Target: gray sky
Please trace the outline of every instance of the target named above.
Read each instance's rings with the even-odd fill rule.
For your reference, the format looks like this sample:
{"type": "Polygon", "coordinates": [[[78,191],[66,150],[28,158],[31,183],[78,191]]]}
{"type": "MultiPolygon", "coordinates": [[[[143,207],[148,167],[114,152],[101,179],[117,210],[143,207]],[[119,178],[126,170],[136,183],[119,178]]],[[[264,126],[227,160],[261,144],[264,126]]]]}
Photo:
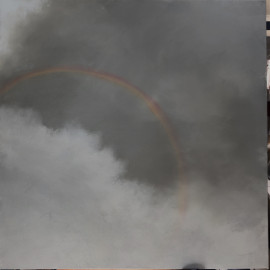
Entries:
{"type": "Polygon", "coordinates": [[[0,45],[1,73],[0,86],[22,74],[42,69],[60,66],[89,68],[119,76],[140,89],[157,102],[167,116],[180,143],[180,150],[185,171],[179,174],[174,150],[164,127],[143,101],[119,85],[90,76],[79,74],[49,74],[20,82],[1,98],[0,135],[1,171],[2,225],[0,231],[5,243],[0,249],[3,268],[23,268],[35,268],[38,260],[48,268],[48,262],[59,267],[154,267],[179,268],[195,261],[209,268],[258,268],[266,266],[266,198],[266,181],[265,149],[266,135],[265,96],[265,10],[263,1],[131,1],[113,0],[73,1],[69,0],[47,1],[15,1],[9,4],[2,0],[0,7],[2,14],[25,14],[21,16],[1,16],[2,37],[0,45]],[[187,209],[185,214],[179,212],[178,196],[187,193],[187,209]],[[29,256],[34,248],[45,252],[37,252],[36,260],[29,256]],[[18,262],[12,264],[11,249],[15,252],[18,262]],[[75,249],[74,255],[67,259],[65,253],[75,249]],[[14,243],[27,238],[23,247],[14,243]],[[36,247],[30,238],[40,240],[36,247]],[[53,228],[46,239],[41,236],[53,228]],[[178,180],[186,178],[185,186],[178,180]],[[24,189],[28,197],[20,195],[24,189]],[[76,244],[84,237],[79,248],[76,244]],[[16,225],[10,227],[11,219],[16,225]],[[49,249],[49,241],[53,242],[49,249]]]}

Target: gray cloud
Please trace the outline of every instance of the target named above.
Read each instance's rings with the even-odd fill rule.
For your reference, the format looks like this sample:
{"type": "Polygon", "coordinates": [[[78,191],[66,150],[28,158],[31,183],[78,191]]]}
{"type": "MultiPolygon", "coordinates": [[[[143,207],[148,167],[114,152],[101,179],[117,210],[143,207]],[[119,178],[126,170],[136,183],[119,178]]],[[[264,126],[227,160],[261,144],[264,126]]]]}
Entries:
{"type": "MultiPolygon", "coordinates": [[[[241,252],[241,256],[252,265],[264,256],[249,255],[250,249],[245,243],[255,240],[255,235],[249,235],[249,229],[237,230],[233,221],[222,222],[205,207],[191,199],[188,213],[180,213],[177,202],[179,193],[176,189],[170,196],[157,198],[154,189],[122,178],[126,167],[124,162],[116,159],[111,149],[101,147],[99,134],[90,134],[78,127],[70,126],[56,131],[44,127],[37,116],[30,111],[1,107],[0,112],[0,135],[1,171],[0,194],[2,204],[0,216],[1,220],[0,234],[1,238],[1,266],[35,268],[54,264],[61,268],[70,267],[82,268],[87,266],[96,267],[144,267],[148,266],[176,268],[192,262],[195,258],[206,265],[227,265],[227,257],[218,256],[227,252],[241,252]],[[217,247],[218,241],[223,241],[222,247],[217,247]],[[34,250],[39,250],[38,255],[32,255],[34,250]],[[187,244],[191,249],[186,253],[187,244]],[[238,238],[237,244],[231,240],[238,238]],[[230,237],[223,239],[229,233],[230,237]],[[178,244],[185,241],[185,245],[178,244]]],[[[244,268],[245,263],[239,263],[237,255],[230,261],[244,268]]],[[[238,200],[239,196],[237,191],[229,196],[231,200],[238,200]]],[[[195,196],[201,192],[194,186],[190,195],[195,196]]],[[[264,247],[262,235],[255,241],[264,247]]],[[[262,228],[267,225],[261,220],[258,227],[262,228]]],[[[255,202],[255,198],[250,198],[250,206],[255,202]]],[[[210,187],[204,186],[210,192],[214,190],[210,187]]],[[[230,208],[230,212],[236,211],[230,208]]],[[[245,198],[245,203],[249,203],[245,198]]]]}
{"type": "MultiPolygon", "coordinates": [[[[180,143],[188,186],[188,218],[179,236],[165,243],[166,249],[171,244],[175,253],[155,265],[169,267],[171,261],[181,255],[181,264],[191,263],[193,257],[211,267],[224,268],[258,267],[258,262],[264,261],[261,246],[266,245],[266,189],[266,164],[264,151],[266,139],[266,118],[264,102],[266,97],[264,73],[265,51],[265,24],[264,1],[142,1],[102,0],[83,1],[59,0],[45,2],[39,11],[30,14],[13,28],[9,41],[9,51],[13,52],[2,57],[2,63],[0,85],[21,74],[40,69],[58,66],[80,66],[114,74],[137,86],[156,101],[170,119],[180,143]],[[232,266],[227,265],[220,254],[230,254],[232,266]],[[187,254],[180,243],[189,243],[192,248],[187,254]],[[215,252],[216,243],[223,242],[225,238],[227,242],[215,252]],[[216,262],[211,264],[208,260],[215,258],[216,262]],[[202,252],[206,245],[209,252],[202,252]],[[238,250],[244,251],[239,256],[238,250]]],[[[113,164],[122,164],[116,174],[129,191],[125,192],[116,184],[118,192],[129,194],[136,190],[148,190],[142,199],[150,213],[157,211],[150,207],[152,198],[150,194],[154,193],[159,206],[167,199],[173,200],[179,177],[174,150],[162,125],[141,100],[119,86],[96,78],[73,74],[52,74],[31,79],[17,85],[1,98],[1,104],[17,108],[31,109],[39,115],[41,121],[35,122],[35,129],[41,128],[52,134],[53,142],[66,134],[70,140],[86,136],[86,131],[94,134],[100,149],[111,149],[113,156],[109,154],[113,164]],[[67,124],[77,128],[65,129],[67,124]]],[[[148,245],[141,251],[148,254],[148,259],[142,257],[142,266],[157,260],[148,245]]],[[[149,218],[149,223],[168,229],[173,225],[174,216],[171,223],[155,222],[149,218]]],[[[61,166],[57,170],[49,169],[54,164],[48,163],[48,169],[54,173],[53,180],[64,173],[61,166]]],[[[34,169],[27,163],[22,169],[33,174],[34,169]]],[[[6,119],[16,119],[18,113],[5,114],[6,119]]],[[[4,164],[3,170],[11,180],[17,177],[11,175],[4,164]]],[[[115,253],[107,264],[118,261],[115,253]]],[[[27,141],[28,135],[21,138],[22,147],[27,141]]],[[[148,239],[160,239],[154,233],[148,239]]],[[[32,179],[39,178],[39,168],[32,179]]],[[[164,211],[165,217],[173,202],[164,211]]],[[[129,222],[130,230],[138,231],[129,222]]],[[[83,173],[79,166],[74,172],[83,173]]],[[[72,178],[68,178],[69,185],[73,185],[72,178]]],[[[46,149],[54,147],[47,142],[46,149]]],[[[120,209],[119,216],[125,215],[120,209]]],[[[166,250],[161,248],[159,254],[166,250]]],[[[78,258],[85,258],[83,254],[78,258]]]]}

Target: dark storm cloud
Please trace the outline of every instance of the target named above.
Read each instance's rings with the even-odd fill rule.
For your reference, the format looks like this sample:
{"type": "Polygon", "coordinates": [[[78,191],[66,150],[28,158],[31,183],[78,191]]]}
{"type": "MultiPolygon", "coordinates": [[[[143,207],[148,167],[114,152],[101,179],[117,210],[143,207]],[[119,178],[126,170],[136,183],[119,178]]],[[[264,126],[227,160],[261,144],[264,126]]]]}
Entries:
{"type": "MultiPolygon", "coordinates": [[[[226,238],[228,231],[238,232],[244,229],[256,230],[260,236],[265,229],[266,194],[262,192],[265,186],[266,172],[264,149],[266,141],[265,86],[265,24],[264,1],[131,1],[125,0],[59,1],[46,1],[41,12],[30,16],[17,26],[10,43],[12,54],[7,56],[3,66],[1,84],[24,72],[58,66],[81,66],[118,75],[135,85],[157,101],[170,120],[179,138],[189,189],[189,201],[197,211],[192,208],[185,230],[184,240],[196,244],[198,238],[213,248],[213,238],[204,236],[213,224],[226,227],[219,235],[219,239],[226,238]],[[209,210],[202,226],[195,227],[195,236],[187,228],[197,224],[204,214],[196,215],[203,209],[209,210]]],[[[67,124],[74,123],[89,131],[100,134],[102,145],[113,149],[117,159],[124,160],[127,170],[121,172],[127,181],[136,180],[140,183],[146,183],[162,192],[166,188],[173,188],[178,176],[173,150],[167,135],[160,123],[144,103],[116,85],[81,75],[53,74],[26,81],[18,85],[1,99],[2,104],[32,109],[41,115],[42,123],[50,128],[61,129],[67,124]]],[[[245,251],[243,241],[231,241],[245,251]]],[[[230,250],[227,245],[223,252],[230,250]]],[[[259,244],[264,244],[260,237],[259,244]]]]}
{"type": "MultiPolygon", "coordinates": [[[[223,1],[193,2],[192,1],[50,1],[43,7],[43,12],[32,16],[22,24],[18,25],[11,44],[13,51],[12,57],[7,58],[3,73],[7,79],[18,73],[55,66],[84,66],[118,75],[134,84],[158,101],[177,129],[188,168],[197,169],[211,182],[217,182],[221,174],[227,173],[226,166],[237,171],[243,167],[247,174],[262,171],[253,154],[265,139],[265,126],[260,124],[255,128],[250,127],[258,118],[263,119],[264,109],[261,105],[265,97],[264,91],[264,71],[261,64],[264,61],[264,37],[257,33],[262,32],[262,25],[257,22],[263,19],[263,1],[248,1],[242,6],[241,1],[223,1]],[[192,20],[188,18],[192,14],[192,20]]],[[[12,104],[15,103],[23,107],[32,107],[42,114],[45,125],[57,127],[74,118],[91,131],[96,131],[95,127],[102,132],[104,143],[113,146],[119,157],[129,159],[131,176],[148,179],[148,182],[168,185],[168,181],[175,178],[177,173],[175,168],[173,152],[159,123],[149,115],[150,121],[145,121],[144,116],[147,113],[138,109],[138,104],[128,102],[129,115],[118,105],[126,102],[121,91],[105,90],[101,95],[98,91],[84,91],[89,88],[89,79],[62,76],[62,80],[52,77],[50,82],[44,80],[37,81],[35,87],[28,85],[29,98],[25,97],[26,90],[22,89],[16,98],[11,94],[5,103],[12,104]],[[134,140],[142,155],[133,161],[134,153],[128,152],[134,140]],[[145,173],[140,168],[147,160],[155,158],[155,161],[145,173]],[[108,91],[114,91],[114,101],[108,101],[108,91]],[[151,158],[144,152],[151,151],[151,158]],[[162,170],[153,170],[153,166],[162,170]],[[47,92],[40,98],[40,93],[47,92]],[[147,158],[140,161],[142,156],[147,158]]]]}
{"type": "MultiPolygon", "coordinates": [[[[124,10],[129,13],[142,7],[140,3],[119,3],[112,1],[82,1],[80,5],[74,5],[73,1],[56,2],[52,1],[41,16],[30,19],[23,27],[24,31],[19,26],[13,42],[14,46],[13,63],[17,69],[26,70],[54,66],[80,66],[89,67],[119,75],[135,83],[145,77],[147,84],[141,83],[144,90],[152,80],[146,72],[154,64],[143,57],[147,53],[144,48],[140,49],[131,36],[130,32],[134,32],[135,39],[140,39],[140,26],[137,26],[131,15],[126,24],[121,20],[125,20],[124,10]],[[75,19],[67,29],[66,25],[70,23],[70,15],[75,19]],[[66,11],[62,13],[58,11],[64,7],[66,11]]],[[[41,80],[35,88],[39,90],[29,96],[28,101],[24,91],[20,91],[22,98],[15,98],[15,102],[21,106],[33,108],[43,114],[44,123],[57,128],[67,121],[67,114],[83,123],[91,131],[96,131],[95,126],[102,134],[104,143],[113,147],[119,158],[127,159],[129,168],[128,172],[130,178],[138,178],[159,186],[167,186],[169,182],[174,182],[178,174],[173,150],[167,137],[157,120],[148,116],[149,119],[144,120],[145,111],[137,110],[137,105],[130,102],[126,105],[121,92],[114,97],[118,104],[124,104],[125,111],[121,111],[121,106],[111,106],[106,91],[102,97],[99,92],[88,91],[84,90],[89,87],[89,79],[82,88],[82,77],[81,81],[72,82],[72,78],[63,78],[67,80],[61,87],[52,87],[48,90],[44,90],[48,86],[41,80]],[[45,95],[40,98],[40,92],[51,92],[45,95]],[[80,109],[83,105],[85,110],[80,109]]],[[[141,14],[142,20],[146,19],[147,10],[151,11],[151,2],[145,5],[145,15],[141,14]]],[[[157,10],[169,4],[165,3],[157,6],[157,10]]],[[[13,104],[14,97],[8,104],[13,104]]],[[[154,24],[154,18],[149,23],[154,24]]],[[[115,91],[109,87],[109,91],[115,91]]]]}

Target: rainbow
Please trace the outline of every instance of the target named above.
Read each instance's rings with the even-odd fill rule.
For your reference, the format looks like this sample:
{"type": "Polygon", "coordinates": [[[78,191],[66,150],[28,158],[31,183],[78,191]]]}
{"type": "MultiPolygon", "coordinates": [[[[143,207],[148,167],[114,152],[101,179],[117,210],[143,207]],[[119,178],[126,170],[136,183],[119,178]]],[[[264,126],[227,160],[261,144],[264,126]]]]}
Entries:
{"type": "Polygon", "coordinates": [[[28,80],[32,78],[54,73],[77,73],[86,75],[94,77],[114,83],[129,91],[144,102],[150,110],[160,122],[166,132],[167,135],[174,151],[175,157],[177,161],[179,182],[181,185],[180,190],[180,206],[183,211],[186,207],[186,196],[184,179],[183,174],[183,167],[179,144],[178,139],[174,130],[168,118],[157,102],[141,90],[135,86],[131,84],[122,78],[108,73],[102,72],[87,68],[69,67],[54,67],[52,68],[44,69],[26,73],[15,78],[5,84],[0,90],[0,96],[6,93],[18,84],[24,81],[28,80]]]}

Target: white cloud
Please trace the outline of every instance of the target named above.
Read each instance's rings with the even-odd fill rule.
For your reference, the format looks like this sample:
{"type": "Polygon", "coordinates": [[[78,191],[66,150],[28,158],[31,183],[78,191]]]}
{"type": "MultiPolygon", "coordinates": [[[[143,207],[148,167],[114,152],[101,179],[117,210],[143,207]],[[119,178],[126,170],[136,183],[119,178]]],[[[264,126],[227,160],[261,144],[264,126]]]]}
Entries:
{"type": "MultiPolygon", "coordinates": [[[[4,248],[10,247],[10,243],[14,244],[12,253],[20,261],[34,249],[43,249],[46,262],[50,262],[55,254],[60,257],[64,248],[73,254],[70,258],[60,258],[60,263],[66,262],[66,266],[72,264],[75,247],[77,256],[85,257],[85,252],[89,252],[89,262],[96,266],[105,263],[101,266],[115,265],[123,260],[123,255],[128,256],[126,260],[134,263],[139,258],[144,262],[149,262],[149,258],[156,256],[154,252],[166,252],[166,247],[173,238],[172,225],[178,224],[179,214],[178,209],[174,209],[172,200],[164,200],[155,205],[152,200],[153,196],[151,189],[121,178],[125,168],[123,162],[116,160],[110,149],[101,149],[98,134],[89,134],[79,128],[71,127],[61,130],[53,131],[43,126],[35,115],[29,111],[0,108],[0,147],[2,172],[1,183],[2,210],[1,215],[1,242],[5,241],[4,248]],[[136,255],[132,258],[131,252],[136,255]]],[[[80,262],[85,266],[85,261],[80,262]]]]}
{"type": "MultiPolygon", "coordinates": [[[[109,268],[126,267],[181,268],[186,264],[196,262],[211,266],[216,265],[226,268],[227,258],[231,257],[231,263],[243,268],[247,262],[251,265],[258,265],[257,259],[264,259],[256,252],[261,248],[256,245],[256,250],[249,244],[255,241],[263,246],[266,241],[248,230],[234,231],[234,223],[220,221],[218,216],[213,216],[204,205],[198,204],[198,197],[203,188],[211,194],[211,188],[201,185],[189,186],[188,212],[183,216],[178,209],[178,191],[162,195],[154,193],[153,189],[122,177],[125,170],[125,164],[115,158],[112,151],[101,147],[98,134],[90,134],[78,127],[69,127],[59,130],[51,130],[42,125],[41,120],[30,111],[0,107],[0,114],[0,264],[1,268],[80,268],[99,267],[109,268]]],[[[233,201],[238,195],[231,194],[233,201]]],[[[262,232],[267,224],[262,223],[262,232]]]]}

